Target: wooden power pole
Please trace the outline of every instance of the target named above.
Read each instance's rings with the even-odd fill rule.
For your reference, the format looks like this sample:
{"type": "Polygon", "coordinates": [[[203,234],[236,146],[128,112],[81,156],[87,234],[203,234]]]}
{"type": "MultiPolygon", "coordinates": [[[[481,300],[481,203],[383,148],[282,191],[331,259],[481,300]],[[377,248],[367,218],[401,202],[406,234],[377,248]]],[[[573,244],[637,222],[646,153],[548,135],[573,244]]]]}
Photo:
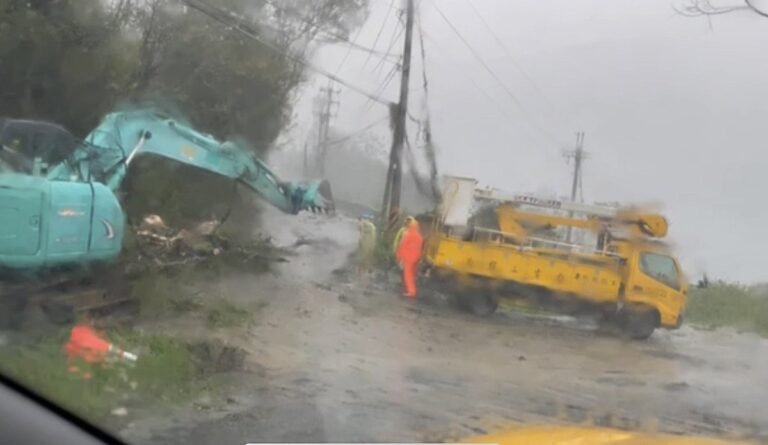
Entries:
{"type": "Polygon", "coordinates": [[[386,231],[390,232],[396,223],[400,212],[402,181],[402,152],[405,143],[410,71],[414,22],[414,0],[407,0],[406,12],[405,35],[399,99],[391,113],[391,117],[393,121],[393,139],[390,153],[388,169],[382,208],[382,217],[386,224],[386,231]]]}

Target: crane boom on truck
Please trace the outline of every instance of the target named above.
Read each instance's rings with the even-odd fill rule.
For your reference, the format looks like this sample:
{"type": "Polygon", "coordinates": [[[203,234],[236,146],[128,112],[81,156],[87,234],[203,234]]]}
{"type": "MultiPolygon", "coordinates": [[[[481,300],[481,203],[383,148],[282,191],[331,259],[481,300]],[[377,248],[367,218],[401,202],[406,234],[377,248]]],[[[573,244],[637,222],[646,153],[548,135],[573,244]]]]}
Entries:
{"type": "Polygon", "coordinates": [[[584,310],[618,321],[634,338],[647,338],[656,327],[677,328],[682,322],[687,290],[687,283],[677,260],[662,239],[667,235],[668,223],[664,216],[635,208],[585,204],[521,194],[511,194],[493,189],[478,189],[476,180],[469,178],[446,177],[444,181],[443,202],[426,241],[426,259],[445,288],[457,294],[463,306],[477,313],[486,314],[495,311],[499,298],[527,296],[562,310],[584,310]],[[561,226],[584,230],[595,240],[593,245],[565,242],[556,232],[561,226]]]}
{"type": "Polygon", "coordinates": [[[328,181],[283,182],[245,146],[231,142],[221,142],[155,109],[141,109],[107,114],[83,142],[79,142],[61,127],[43,122],[0,119],[0,267],[15,269],[31,269],[112,259],[121,251],[126,216],[116,195],[134,159],[147,154],[166,158],[237,180],[282,211],[293,214],[305,209],[332,211],[334,206],[328,181]]]}

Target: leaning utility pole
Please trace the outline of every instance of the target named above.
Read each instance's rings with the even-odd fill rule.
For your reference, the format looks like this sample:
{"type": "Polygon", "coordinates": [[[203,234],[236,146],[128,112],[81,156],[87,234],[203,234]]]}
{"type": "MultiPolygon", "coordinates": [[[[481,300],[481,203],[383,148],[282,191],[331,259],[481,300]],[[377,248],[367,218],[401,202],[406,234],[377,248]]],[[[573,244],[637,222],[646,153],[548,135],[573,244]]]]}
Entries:
{"type": "Polygon", "coordinates": [[[388,170],[382,208],[382,217],[386,224],[385,232],[390,232],[396,224],[400,211],[402,179],[402,155],[406,134],[406,123],[408,100],[414,20],[414,0],[407,0],[406,12],[405,35],[399,99],[390,114],[393,122],[393,139],[390,153],[388,170]]]}
{"type": "MultiPolygon", "coordinates": [[[[572,158],[574,161],[574,166],[570,199],[572,202],[576,202],[577,193],[581,189],[582,181],[582,161],[588,157],[588,153],[585,152],[583,147],[584,137],[584,132],[577,132],[577,137],[575,149],[564,152],[564,156],[569,162],[572,158]]],[[[568,227],[567,236],[567,242],[570,243],[572,238],[572,227],[568,227]]],[[[571,211],[571,217],[574,215],[571,211]]]]}
{"type": "Polygon", "coordinates": [[[334,95],[338,94],[340,90],[332,88],[332,84],[327,87],[320,88],[319,94],[316,98],[315,109],[317,125],[316,158],[315,170],[321,178],[325,176],[325,161],[328,150],[328,139],[331,120],[335,115],[335,106],[339,106],[339,101],[334,99],[334,95]]]}

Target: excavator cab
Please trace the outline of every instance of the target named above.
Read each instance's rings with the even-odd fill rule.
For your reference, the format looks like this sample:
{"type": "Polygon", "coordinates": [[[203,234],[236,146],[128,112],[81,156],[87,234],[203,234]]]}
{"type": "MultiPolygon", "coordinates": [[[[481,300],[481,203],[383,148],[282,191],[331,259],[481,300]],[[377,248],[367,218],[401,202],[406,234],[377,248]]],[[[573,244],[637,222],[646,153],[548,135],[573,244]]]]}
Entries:
{"type": "Polygon", "coordinates": [[[55,165],[63,161],[73,153],[79,144],[79,140],[61,126],[47,122],[30,120],[8,119],[0,119],[0,171],[10,171],[27,174],[33,174],[35,159],[39,158],[44,164],[55,165]]]}

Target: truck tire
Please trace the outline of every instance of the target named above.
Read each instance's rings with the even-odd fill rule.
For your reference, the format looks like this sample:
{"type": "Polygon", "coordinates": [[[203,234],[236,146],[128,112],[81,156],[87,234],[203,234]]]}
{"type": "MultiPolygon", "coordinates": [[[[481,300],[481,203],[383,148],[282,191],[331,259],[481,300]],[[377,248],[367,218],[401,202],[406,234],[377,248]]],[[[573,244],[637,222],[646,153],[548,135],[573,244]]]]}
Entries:
{"type": "Polygon", "coordinates": [[[644,340],[649,338],[659,324],[659,317],[658,312],[654,309],[626,309],[620,318],[622,327],[627,335],[634,340],[644,340]]]}
{"type": "Polygon", "coordinates": [[[475,293],[460,294],[458,297],[458,302],[461,309],[478,316],[483,316],[483,317],[492,315],[498,307],[498,299],[488,293],[482,292],[475,293]]]}

